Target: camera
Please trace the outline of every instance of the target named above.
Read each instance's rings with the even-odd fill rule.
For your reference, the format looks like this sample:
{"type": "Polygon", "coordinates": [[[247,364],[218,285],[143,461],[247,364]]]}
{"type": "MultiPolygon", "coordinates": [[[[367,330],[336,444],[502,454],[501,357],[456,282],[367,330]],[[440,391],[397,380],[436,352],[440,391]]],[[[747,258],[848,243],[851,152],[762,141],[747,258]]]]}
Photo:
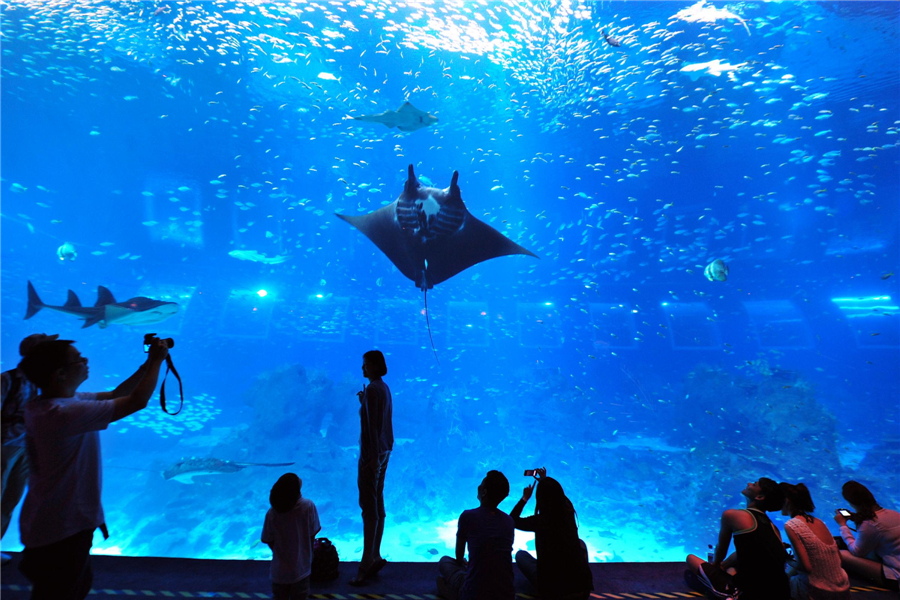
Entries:
{"type": "MultiPolygon", "coordinates": [[[[155,341],[159,339],[155,333],[148,333],[144,335],[143,350],[146,353],[148,353],[151,346],[155,341]]],[[[169,349],[174,348],[174,340],[171,338],[166,338],[161,341],[165,342],[169,349]]]]}
{"type": "Polygon", "coordinates": [[[848,509],[843,508],[839,509],[838,508],[838,513],[842,515],[843,517],[848,519],[851,518],[852,514],[848,509]]]}
{"type": "Polygon", "coordinates": [[[524,476],[529,477],[534,477],[536,473],[536,469],[528,469],[524,471],[524,476]]]}

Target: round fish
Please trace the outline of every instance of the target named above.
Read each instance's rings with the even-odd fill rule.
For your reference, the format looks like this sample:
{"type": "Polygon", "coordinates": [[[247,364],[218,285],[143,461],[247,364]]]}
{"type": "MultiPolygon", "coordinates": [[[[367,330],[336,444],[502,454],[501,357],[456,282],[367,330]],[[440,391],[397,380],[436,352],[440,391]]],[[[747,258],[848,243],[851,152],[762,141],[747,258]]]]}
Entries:
{"type": "Polygon", "coordinates": [[[705,269],[704,274],[709,281],[718,281],[722,282],[726,281],[729,270],[728,266],[720,259],[716,259],[709,264],[705,269]]]}
{"type": "Polygon", "coordinates": [[[57,255],[60,261],[74,261],[77,257],[77,252],[74,246],[70,242],[66,242],[57,249],[57,255]]]}

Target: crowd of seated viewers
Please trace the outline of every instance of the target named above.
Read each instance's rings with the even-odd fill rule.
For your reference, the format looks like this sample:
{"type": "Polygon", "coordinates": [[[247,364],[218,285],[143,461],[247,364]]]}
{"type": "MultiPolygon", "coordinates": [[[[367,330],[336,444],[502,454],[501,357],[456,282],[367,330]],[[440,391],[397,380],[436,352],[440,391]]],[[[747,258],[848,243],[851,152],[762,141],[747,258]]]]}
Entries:
{"type": "MultiPolygon", "coordinates": [[[[158,340],[150,346],[146,362],[111,392],[81,393],[76,390],[88,377],[88,362],[70,342],[55,335],[33,334],[21,342],[19,366],[2,374],[2,520],[3,534],[28,482],[28,491],[20,516],[20,532],[24,549],[19,567],[32,583],[32,600],[83,600],[92,588],[90,552],[95,529],[109,537],[100,498],[101,465],[99,431],[116,421],[145,408],[156,387],[160,368],[168,354],[168,345],[158,340]]],[[[825,523],[812,515],[815,508],[807,486],[760,478],[742,490],[747,508],[724,510],[715,551],[705,561],[694,554],[687,557],[686,583],[711,597],[747,600],[849,600],[849,573],[896,592],[900,575],[900,513],[881,507],[866,486],[851,480],[841,490],[850,510],[839,509],[834,516],[841,535],[834,538],[825,523]],[[766,513],[779,511],[790,519],[784,525],[788,544],[766,513]]],[[[488,471],[476,491],[478,505],[459,516],[455,555],[440,558],[436,583],[439,595],[448,600],[514,600],[513,530],[534,532],[536,557],[524,550],[515,554],[515,565],[544,600],[586,600],[594,588],[586,544],[579,538],[576,510],[558,481],[539,468],[509,515],[498,508],[511,492],[507,478],[497,470],[488,471]],[[534,494],[535,514],[523,518],[522,511],[534,494]]],[[[358,484],[365,528],[365,552],[351,585],[361,585],[388,563],[379,554],[384,520],[383,496],[384,477],[393,443],[390,390],[381,378],[388,372],[382,353],[373,350],[364,354],[363,374],[371,383],[359,393],[362,434],[358,484]]],[[[270,574],[274,599],[305,600],[309,595],[315,535],[321,530],[316,505],[302,494],[302,481],[295,473],[286,473],[273,485],[260,539],[273,550],[270,574]]]]}

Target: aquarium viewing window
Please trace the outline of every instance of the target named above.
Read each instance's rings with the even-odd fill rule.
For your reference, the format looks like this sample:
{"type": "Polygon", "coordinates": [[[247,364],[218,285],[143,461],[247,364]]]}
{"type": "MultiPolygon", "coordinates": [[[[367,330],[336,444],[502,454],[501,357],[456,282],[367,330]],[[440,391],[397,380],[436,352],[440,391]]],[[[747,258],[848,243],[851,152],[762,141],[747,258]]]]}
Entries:
{"type": "Polygon", "coordinates": [[[693,349],[711,349],[719,346],[719,336],[716,325],[715,313],[705,303],[697,302],[675,302],[671,301],[662,303],[661,307],[668,325],[671,347],[676,350],[693,349]]]}
{"type": "Polygon", "coordinates": [[[385,347],[392,344],[408,345],[407,344],[415,345],[419,343],[420,328],[413,322],[403,322],[392,317],[397,314],[413,314],[420,308],[417,300],[394,299],[381,297],[378,301],[379,310],[375,330],[375,344],[380,347],[385,347]]]}
{"type": "Polygon", "coordinates": [[[523,347],[536,348],[559,348],[563,342],[559,313],[553,302],[533,302],[525,303],[519,302],[517,306],[517,318],[519,325],[519,342],[523,347]]]}
{"type": "Polygon", "coordinates": [[[232,290],[223,307],[220,321],[218,335],[226,337],[267,339],[273,309],[272,299],[262,299],[252,290],[232,290]]]}
{"type": "Polygon", "coordinates": [[[456,325],[448,332],[447,339],[448,345],[453,346],[490,347],[490,332],[489,328],[490,320],[488,303],[478,302],[449,302],[447,316],[447,323],[456,325]]]}
{"type": "Polygon", "coordinates": [[[771,301],[744,301],[743,305],[756,331],[760,346],[764,348],[809,348],[811,344],[808,324],[805,318],[789,300],[773,300],[771,301]]]}
{"type": "MultiPolygon", "coordinates": [[[[847,480],[864,482],[884,507],[900,508],[900,19],[900,2],[825,2],[432,0],[144,2],[7,0],[0,4],[0,363],[7,376],[17,373],[21,341],[34,333],[57,334],[90,360],[89,375],[77,391],[112,391],[144,362],[144,334],[169,338],[186,397],[182,414],[163,414],[158,400],[101,431],[104,512],[112,537],[94,539],[94,553],[269,561],[272,552],[259,540],[272,486],[284,473],[297,473],[342,561],[360,561],[364,535],[358,486],[364,353],[377,348],[385,357],[395,439],[384,486],[385,523],[382,553],[390,562],[434,562],[454,553],[459,516],[478,505],[478,486],[489,470],[503,471],[512,491],[498,508],[508,513],[531,480],[524,471],[545,466],[572,502],[591,561],[678,561],[715,543],[723,509],[744,507],[740,490],[760,477],[808,485],[821,518],[846,505],[840,491],[847,480]]],[[[1,540],[4,551],[22,549],[18,512],[1,540]]],[[[513,548],[534,551],[534,535],[519,530],[513,548]]]]}
{"type": "Polygon", "coordinates": [[[897,312],[900,308],[895,303],[890,296],[862,296],[854,297],[833,298],[831,301],[837,306],[853,333],[857,346],[861,348],[900,348],[900,317],[897,312]]]}
{"type": "Polygon", "coordinates": [[[590,303],[590,313],[594,339],[593,344],[595,349],[614,348],[624,349],[636,347],[637,343],[634,338],[635,326],[635,310],[631,306],[617,303],[590,303]]]}

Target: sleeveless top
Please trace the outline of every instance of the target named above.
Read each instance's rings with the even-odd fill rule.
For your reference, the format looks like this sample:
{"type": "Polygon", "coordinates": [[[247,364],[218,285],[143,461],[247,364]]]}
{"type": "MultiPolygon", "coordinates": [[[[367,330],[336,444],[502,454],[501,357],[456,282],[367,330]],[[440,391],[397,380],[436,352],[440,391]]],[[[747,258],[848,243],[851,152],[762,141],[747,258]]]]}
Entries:
{"type": "Polygon", "coordinates": [[[808,525],[803,517],[798,516],[791,519],[785,523],[785,528],[791,530],[804,546],[812,568],[808,576],[810,586],[819,590],[831,592],[842,592],[849,589],[849,581],[847,573],[842,569],[840,553],[837,544],[823,542],[808,525]]]}
{"type": "Polygon", "coordinates": [[[754,526],[750,529],[734,533],[733,540],[738,560],[735,582],[737,589],[741,591],[741,598],[748,600],[790,600],[790,586],[785,570],[787,555],[779,533],[765,513],[757,509],[751,508],[744,510],[754,518],[754,526]]]}

